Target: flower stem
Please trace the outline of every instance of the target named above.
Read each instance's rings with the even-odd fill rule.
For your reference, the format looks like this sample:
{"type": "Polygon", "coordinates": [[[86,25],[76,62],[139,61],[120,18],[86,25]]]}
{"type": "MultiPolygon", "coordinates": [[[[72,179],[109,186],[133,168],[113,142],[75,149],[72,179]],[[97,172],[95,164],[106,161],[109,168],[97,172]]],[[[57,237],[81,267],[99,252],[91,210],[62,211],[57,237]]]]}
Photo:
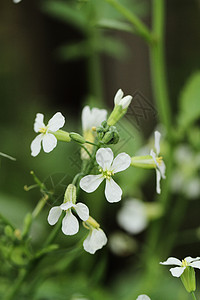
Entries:
{"type": "Polygon", "coordinates": [[[197,299],[194,292],[191,292],[191,294],[194,300],[198,300],[197,299]]]}
{"type": "Polygon", "coordinates": [[[151,44],[153,41],[153,37],[149,29],[148,28],[136,15],[121,4],[115,0],[104,0],[112,6],[122,15],[134,26],[138,34],[139,35],[144,38],[147,42],[151,44]]]}

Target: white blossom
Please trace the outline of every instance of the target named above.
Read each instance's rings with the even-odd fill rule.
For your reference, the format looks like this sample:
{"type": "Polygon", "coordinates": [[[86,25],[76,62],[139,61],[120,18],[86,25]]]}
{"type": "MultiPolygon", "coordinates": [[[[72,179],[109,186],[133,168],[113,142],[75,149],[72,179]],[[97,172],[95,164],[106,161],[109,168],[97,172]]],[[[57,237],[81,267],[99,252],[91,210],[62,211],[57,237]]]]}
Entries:
{"type": "Polygon", "coordinates": [[[139,295],[136,300],[151,300],[147,295],[143,294],[141,295],[139,295]]]}
{"type": "Polygon", "coordinates": [[[119,89],[116,94],[114,98],[114,101],[115,105],[121,105],[123,109],[129,108],[127,107],[130,105],[132,98],[133,97],[129,95],[124,97],[123,98],[124,94],[123,91],[120,89],[119,89]]]}
{"type": "Polygon", "coordinates": [[[165,170],[166,168],[164,163],[161,157],[160,159],[158,156],[160,152],[160,139],[161,135],[160,132],[156,131],[155,132],[155,147],[156,153],[152,150],[150,151],[150,155],[151,155],[156,165],[156,190],[159,195],[161,193],[160,182],[161,178],[165,179],[165,170]]]}
{"type": "Polygon", "coordinates": [[[57,140],[53,133],[54,132],[58,131],[60,128],[64,126],[65,120],[64,116],[59,112],[57,112],[49,121],[47,125],[47,127],[44,123],[44,115],[40,113],[37,113],[34,125],[34,130],[36,133],[40,133],[40,134],[36,136],[36,138],[32,141],[31,146],[31,155],[35,157],[36,156],[38,155],[41,149],[41,142],[45,153],[48,153],[52,151],[56,146],[57,144],[57,140]]]}
{"type": "Polygon", "coordinates": [[[101,228],[98,228],[90,227],[90,230],[88,235],[86,239],[84,240],[83,245],[84,249],[91,254],[93,254],[98,250],[102,248],[107,242],[107,238],[104,232],[101,228]]]}
{"type": "Polygon", "coordinates": [[[79,229],[79,224],[77,219],[72,213],[72,207],[76,212],[82,221],[86,221],[89,217],[89,210],[87,206],[85,204],[81,203],[73,204],[73,202],[72,201],[68,201],[65,203],[63,203],[59,206],[52,207],[50,211],[49,212],[48,219],[48,223],[51,225],[55,225],[60,217],[63,210],[67,213],[66,214],[62,221],[62,230],[65,235],[73,235],[77,233],[79,229]]]}
{"type": "Polygon", "coordinates": [[[13,3],[17,4],[18,3],[22,1],[20,0],[13,0],[13,3]]]}
{"type": "Polygon", "coordinates": [[[82,126],[83,132],[85,132],[91,130],[92,130],[93,127],[97,127],[101,125],[101,123],[107,119],[107,111],[104,109],[92,108],[91,110],[89,106],[85,106],[82,111],[82,126]]]}
{"type": "Polygon", "coordinates": [[[100,174],[96,175],[88,175],[82,178],[80,182],[80,187],[85,191],[89,193],[95,191],[104,179],[106,180],[105,191],[105,196],[108,202],[116,202],[121,201],[122,191],[119,185],[113,180],[112,176],[116,173],[125,170],[130,166],[131,160],[130,156],[125,153],[119,153],[115,159],[112,150],[109,148],[100,148],[96,154],[96,160],[99,166],[100,174]]]}
{"type": "Polygon", "coordinates": [[[200,269],[200,257],[193,258],[189,256],[185,258],[182,261],[178,259],[173,257],[169,257],[165,262],[160,262],[160,264],[165,265],[176,265],[179,267],[174,267],[170,269],[171,274],[175,277],[180,277],[183,273],[186,268],[190,266],[191,267],[200,269]]]}
{"type": "Polygon", "coordinates": [[[125,200],[125,202],[120,210],[117,215],[117,220],[120,226],[128,232],[132,234],[137,234],[144,230],[146,227],[148,223],[147,213],[146,211],[145,204],[141,201],[137,199],[132,199],[125,200]]]}

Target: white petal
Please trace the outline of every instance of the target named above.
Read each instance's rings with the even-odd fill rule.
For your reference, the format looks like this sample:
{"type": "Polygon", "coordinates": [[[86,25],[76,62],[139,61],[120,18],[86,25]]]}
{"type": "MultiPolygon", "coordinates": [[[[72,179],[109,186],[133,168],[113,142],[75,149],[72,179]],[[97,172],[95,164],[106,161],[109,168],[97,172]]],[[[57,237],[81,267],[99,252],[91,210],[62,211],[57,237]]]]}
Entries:
{"type": "Polygon", "coordinates": [[[159,167],[159,165],[156,159],[156,154],[151,148],[150,154],[152,157],[157,167],[158,169],[159,167]]]}
{"type": "Polygon", "coordinates": [[[136,300],[151,300],[148,296],[143,294],[144,295],[139,295],[136,300]]]}
{"type": "Polygon", "coordinates": [[[130,104],[132,100],[132,96],[128,95],[129,96],[125,96],[122,100],[121,98],[120,105],[122,105],[123,110],[124,109],[128,108],[128,107],[130,104]]]}
{"type": "Polygon", "coordinates": [[[86,251],[92,254],[93,254],[98,250],[102,248],[107,242],[107,238],[103,230],[99,229],[92,229],[85,240],[84,239],[83,246],[85,250],[86,251]]]}
{"type": "Polygon", "coordinates": [[[184,259],[189,263],[193,262],[194,261],[200,260],[200,257],[193,258],[189,256],[184,259]]]}
{"type": "Polygon", "coordinates": [[[160,171],[156,169],[156,191],[159,195],[161,192],[160,184],[161,176],[160,171]]]}
{"type": "Polygon", "coordinates": [[[88,175],[84,177],[80,180],[80,185],[81,189],[82,189],[87,192],[90,193],[96,190],[100,184],[104,179],[101,174],[97,175],[88,175]]]}
{"type": "Polygon", "coordinates": [[[52,151],[56,146],[57,145],[57,141],[56,137],[52,134],[48,133],[46,133],[43,138],[42,143],[44,151],[44,152],[48,153],[52,151]]]}
{"type": "Polygon", "coordinates": [[[52,225],[56,224],[62,212],[62,208],[61,210],[60,206],[56,206],[52,208],[51,208],[49,212],[48,218],[48,222],[51,226],[52,225]]]}
{"type": "Polygon", "coordinates": [[[43,134],[39,134],[39,136],[38,134],[32,142],[31,145],[31,155],[35,157],[36,156],[38,155],[41,149],[41,142],[43,138],[43,134]]]}
{"type": "Polygon", "coordinates": [[[189,266],[200,269],[200,261],[195,261],[189,264],[191,265],[189,266]]]}
{"type": "Polygon", "coordinates": [[[130,165],[131,161],[131,157],[127,154],[125,153],[121,153],[119,154],[118,154],[116,158],[115,158],[111,167],[112,171],[115,173],[126,170],[130,165]]]}
{"type": "Polygon", "coordinates": [[[66,212],[66,216],[63,218],[62,223],[62,230],[65,235],[73,235],[77,233],[79,229],[79,224],[77,218],[72,214],[71,210],[69,210],[66,212]]]}
{"type": "Polygon", "coordinates": [[[105,196],[108,202],[113,203],[113,202],[117,202],[121,200],[122,192],[122,191],[119,185],[111,178],[109,179],[110,180],[106,179],[105,196]]]}
{"type": "Polygon", "coordinates": [[[147,217],[145,207],[143,202],[137,199],[128,199],[130,200],[126,200],[126,201],[120,210],[117,215],[117,220],[120,226],[128,232],[132,234],[136,234],[142,232],[140,231],[144,230],[147,225],[147,217]]]}
{"type": "Polygon", "coordinates": [[[92,127],[96,127],[100,126],[103,121],[106,120],[107,116],[107,111],[104,109],[93,108],[90,110],[89,106],[85,106],[82,111],[82,125],[83,131],[87,131],[92,129],[92,127]]]}
{"type": "Polygon", "coordinates": [[[154,136],[155,134],[155,147],[157,155],[160,153],[160,140],[161,136],[160,132],[156,131],[155,130],[154,136]]]}
{"type": "Polygon", "coordinates": [[[180,277],[184,271],[186,267],[174,267],[176,268],[171,268],[170,270],[171,274],[175,277],[180,277]]]}
{"type": "Polygon", "coordinates": [[[164,161],[162,161],[158,168],[160,172],[162,178],[165,179],[166,178],[165,173],[166,167],[164,161]]]}
{"type": "Polygon", "coordinates": [[[60,205],[60,208],[63,210],[67,210],[73,207],[74,207],[74,205],[71,201],[67,201],[67,202],[60,205]]]}
{"type": "Polygon", "coordinates": [[[86,221],[89,217],[89,210],[87,206],[85,204],[81,203],[77,203],[74,207],[79,217],[84,221],[86,221]]]}
{"type": "Polygon", "coordinates": [[[65,122],[65,117],[59,112],[57,112],[49,121],[47,126],[50,131],[54,132],[58,130],[64,126],[65,122]]]}
{"type": "Polygon", "coordinates": [[[182,264],[182,262],[178,259],[173,257],[169,257],[166,261],[162,262],[160,262],[160,264],[165,265],[176,265],[181,266],[182,264]]]}
{"type": "Polygon", "coordinates": [[[114,98],[114,103],[115,105],[119,105],[120,102],[124,94],[122,90],[120,89],[119,89],[116,94],[114,98]]]}
{"type": "Polygon", "coordinates": [[[97,127],[101,125],[101,123],[107,119],[107,111],[104,109],[92,108],[91,113],[92,113],[93,121],[92,128],[93,126],[97,127]]]}
{"type": "Polygon", "coordinates": [[[109,148],[100,148],[96,153],[96,159],[97,163],[101,166],[103,170],[110,170],[110,167],[113,160],[113,153],[111,149],[109,148]]]}
{"type": "Polygon", "coordinates": [[[90,122],[90,110],[89,106],[85,106],[82,111],[82,127],[83,131],[85,131],[90,130],[92,126],[90,122]]]}
{"type": "Polygon", "coordinates": [[[34,126],[34,130],[35,132],[39,132],[40,127],[41,128],[44,128],[45,127],[44,120],[44,115],[40,113],[37,113],[36,116],[34,126]]]}

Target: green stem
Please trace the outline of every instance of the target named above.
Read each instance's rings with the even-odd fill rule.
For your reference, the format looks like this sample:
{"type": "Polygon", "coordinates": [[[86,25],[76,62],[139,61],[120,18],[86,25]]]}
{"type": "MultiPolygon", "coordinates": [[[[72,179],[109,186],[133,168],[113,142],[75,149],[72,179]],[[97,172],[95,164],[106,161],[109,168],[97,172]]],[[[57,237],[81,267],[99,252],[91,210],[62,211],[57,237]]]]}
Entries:
{"type": "Polygon", "coordinates": [[[45,205],[47,201],[49,198],[49,197],[46,193],[40,200],[36,206],[32,214],[33,218],[36,218],[38,216],[42,209],[45,205]]]}
{"type": "Polygon", "coordinates": [[[14,299],[14,298],[19,290],[22,284],[28,273],[28,271],[24,269],[22,269],[19,274],[18,277],[12,286],[5,295],[4,298],[4,300],[10,300],[14,299]]]}
{"type": "Polygon", "coordinates": [[[112,6],[122,15],[134,26],[138,34],[139,35],[144,38],[147,42],[151,44],[153,40],[153,37],[149,29],[148,28],[136,15],[121,4],[115,0],[104,0],[112,6]]]}
{"type": "Polygon", "coordinates": [[[164,52],[164,24],[165,20],[164,9],[164,0],[153,0],[153,5],[152,30],[155,40],[155,42],[150,45],[150,61],[151,65],[152,81],[153,93],[159,113],[160,120],[163,122],[166,127],[169,138],[171,135],[171,128],[172,124],[170,104],[166,79],[165,63],[164,52]]]}
{"type": "Polygon", "coordinates": [[[194,292],[191,292],[191,294],[194,300],[198,300],[197,299],[195,295],[194,292]]]}

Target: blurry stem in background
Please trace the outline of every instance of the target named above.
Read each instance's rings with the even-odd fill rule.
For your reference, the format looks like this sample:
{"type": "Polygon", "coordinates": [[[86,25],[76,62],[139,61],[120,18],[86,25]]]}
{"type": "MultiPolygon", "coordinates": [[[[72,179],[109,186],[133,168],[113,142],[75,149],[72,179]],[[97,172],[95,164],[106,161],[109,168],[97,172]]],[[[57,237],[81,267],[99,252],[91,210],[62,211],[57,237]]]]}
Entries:
{"type": "Polygon", "coordinates": [[[198,300],[197,299],[195,295],[194,292],[191,292],[191,294],[194,300],[198,300]]]}
{"type": "Polygon", "coordinates": [[[141,36],[143,38],[149,43],[151,44],[153,41],[153,37],[149,29],[148,28],[136,15],[121,4],[115,0],[104,0],[112,6],[122,15],[133,25],[136,30],[137,34],[141,36]]]}

